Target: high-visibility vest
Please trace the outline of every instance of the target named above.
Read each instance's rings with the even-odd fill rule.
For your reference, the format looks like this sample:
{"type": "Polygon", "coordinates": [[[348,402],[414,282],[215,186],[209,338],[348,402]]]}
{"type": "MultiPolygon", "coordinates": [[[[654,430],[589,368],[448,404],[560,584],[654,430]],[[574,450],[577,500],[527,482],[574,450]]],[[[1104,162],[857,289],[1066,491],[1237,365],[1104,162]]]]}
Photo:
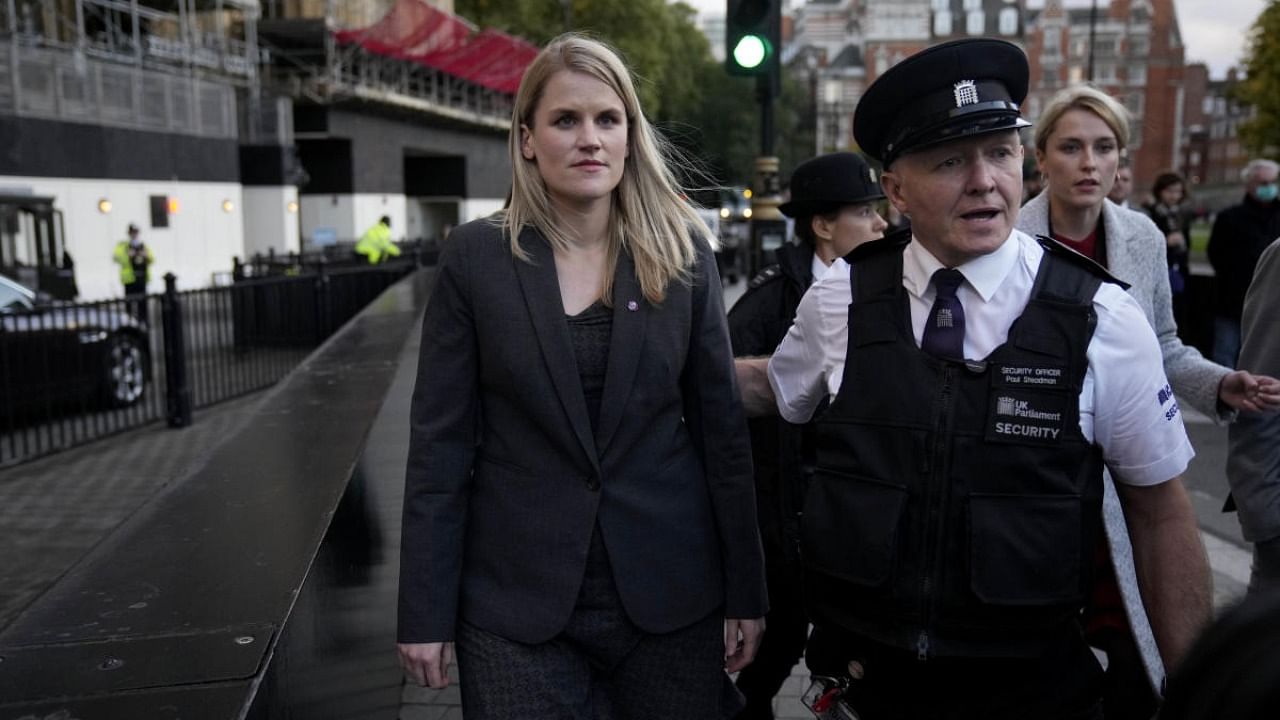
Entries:
{"type": "MultiPolygon", "coordinates": [[[[132,261],[129,252],[130,243],[127,239],[116,244],[113,254],[113,259],[120,267],[120,276],[122,284],[131,286],[137,279],[132,261]]],[[[142,248],[145,253],[146,263],[142,280],[149,281],[149,267],[154,261],[154,256],[149,246],[143,245],[142,248]]]]}
{"type": "Polygon", "coordinates": [[[368,230],[357,243],[354,249],[357,254],[365,255],[368,259],[370,264],[377,264],[390,256],[399,256],[402,252],[391,240],[390,228],[379,221],[368,230]]]}

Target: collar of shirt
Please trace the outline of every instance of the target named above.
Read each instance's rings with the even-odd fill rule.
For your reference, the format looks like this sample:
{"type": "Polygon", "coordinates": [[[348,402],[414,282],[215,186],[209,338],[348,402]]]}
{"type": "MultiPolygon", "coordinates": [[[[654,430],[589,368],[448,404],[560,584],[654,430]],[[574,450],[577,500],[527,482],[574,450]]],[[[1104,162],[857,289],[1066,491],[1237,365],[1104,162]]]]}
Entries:
{"type": "MultiPolygon", "coordinates": [[[[985,302],[989,302],[1018,260],[1020,245],[1011,231],[1009,238],[994,252],[976,258],[956,267],[965,278],[966,282],[985,302]]],[[[945,267],[913,236],[904,252],[903,267],[903,285],[915,298],[932,302],[933,294],[930,282],[934,272],[945,267]]]]}
{"type": "Polygon", "coordinates": [[[827,273],[831,266],[829,266],[821,260],[816,253],[812,256],[811,273],[812,282],[816,282],[822,278],[827,273]]]}

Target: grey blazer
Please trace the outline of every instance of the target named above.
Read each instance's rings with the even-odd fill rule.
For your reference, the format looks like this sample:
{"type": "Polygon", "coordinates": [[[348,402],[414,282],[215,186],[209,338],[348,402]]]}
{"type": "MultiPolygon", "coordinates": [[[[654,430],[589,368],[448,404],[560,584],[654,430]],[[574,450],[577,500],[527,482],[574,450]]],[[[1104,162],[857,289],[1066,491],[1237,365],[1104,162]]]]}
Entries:
{"type": "MultiPolygon", "coordinates": [[[[1230,426],[1227,473],[1245,539],[1256,543],[1280,537],[1280,412],[1261,415],[1244,414],[1230,426]]],[[[1280,295],[1280,241],[1274,241],[1261,255],[1245,299],[1242,323],[1243,338],[1239,366],[1254,373],[1280,376],[1280,295]]]]}
{"type": "MultiPolygon", "coordinates": [[[[1234,411],[1219,411],[1217,399],[1217,387],[1229,370],[1206,359],[1195,349],[1182,343],[1176,334],[1165,256],[1165,237],[1147,215],[1104,201],[1103,210],[1108,271],[1130,285],[1129,294],[1138,302],[1155,332],[1161,347],[1165,372],[1179,400],[1222,423],[1234,419],[1234,411]]],[[[1131,542],[1114,482],[1108,470],[1104,475],[1104,519],[1113,565],[1132,631],[1154,690],[1159,695],[1163,690],[1164,668],[1138,587],[1131,542]]],[[[1017,228],[1033,235],[1049,235],[1049,192],[1042,192],[1021,208],[1017,228]]]]}
{"type": "Polygon", "coordinates": [[[424,322],[413,402],[402,533],[399,620],[400,642],[451,641],[458,619],[524,644],[548,641],[566,626],[579,592],[592,533],[598,528],[610,557],[618,592],[630,619],[646,632],[661,633],[684,627],[720,608],[727,617],[760,617],[766,612],[762,554],[757,526],[748,438],[733,367],[720,283],[711,247],[700,241],[691,285],[672,283],[661,306],[650,305],[641,292],[631,257],[623,252],[615,274],[612,333],[598,426],[593,431],[575,362],[550,245],[539,233],[526,229],[520,239],[532,262],[515,259],[499,227],[484,219],[455,228],[443,252],[424,322]]]}

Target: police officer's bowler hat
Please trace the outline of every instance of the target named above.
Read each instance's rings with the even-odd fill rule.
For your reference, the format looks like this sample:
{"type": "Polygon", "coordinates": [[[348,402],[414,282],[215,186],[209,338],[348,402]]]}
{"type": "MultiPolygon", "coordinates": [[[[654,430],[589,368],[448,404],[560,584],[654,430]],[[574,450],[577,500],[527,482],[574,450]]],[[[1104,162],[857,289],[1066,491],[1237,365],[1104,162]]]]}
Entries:
{"type": "Polygon", "coordinates": [[[863,95],[855,111],[854,136],[862,150],[887,167],[901,155],[948,141],[999,131],[1031,126],[1020,116],[1019,105],[1027,95],[1029,71],[1026,55],[1013,44],[997,39],[977,38],[947,42],[916,53],[879,76],[863,95]]]}
{"type": "Polygon", "coordinates": [[[813,158],[797,166],[792,175],[790,186],[790,200],[777,208],[788,217],[800,217],[838,211],[843,206],[878,200],[884,197],[875,172],[861,156],[855,153],[842,152],[827,154],[813,158]]]}

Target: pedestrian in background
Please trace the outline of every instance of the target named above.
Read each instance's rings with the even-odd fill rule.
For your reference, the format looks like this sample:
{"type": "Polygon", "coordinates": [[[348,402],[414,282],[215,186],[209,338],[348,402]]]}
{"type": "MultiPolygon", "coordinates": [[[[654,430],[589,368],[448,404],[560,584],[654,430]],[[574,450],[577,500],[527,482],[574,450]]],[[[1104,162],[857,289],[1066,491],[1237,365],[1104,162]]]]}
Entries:
{"type": "MultiPolygon", "coordinates": [[[[1037,164],[1046,182],[1046,190],[1023,207],[1016,226],[1026,233],[1055,239],[1109,269],[1112,274],[1129,285],[1128,292],[1142,310],[1159,341],[1163,367],[1177,398],[1210,417],[1225,421],[1253,401],[1253,392],[1264,385],[1280,393],[1280,382],[1215,365],[1179,339],[1172,309],[1165,236],[1147,215],[1106,202],[1130,133],[1126,111],[1114,98],[1091,85],[1076,85],[1060,91],[1048,102],[1037,121],[1034,140],[1037,164]]],[[[1110,553],[1101,553],[1097,561],[1099,577],[1088,610],[1086,629],[1090,642],[1109,654],[1103,701],[1109,717],[1141,717],[1154,711],[1164,675],[1137,584],[1127,529],[1110,473],[1105,480],[1104,514],[1110,553]]]]}
{"type": "Polygon", "coordinates": [[[1256,159],[1250,161],[1242,171],[1242,178],[1246,184],[1246,194],[1241,203],[1219,212],[1213,226],[1207,249],[1210,262],[1214,270],[1214,324],[1213,359],[1221,365],[1235,368],[1240,346],[1240,320],[1245,294],[1250,283],[1259,257],[1264,249],[1280,235],[1280,165],[1270,160],[1256,159]]]}
{"type": "Polygon", "coordinates": [[[866,244],[835,265],[805,294],[790,332],[767,365],[779,412],[793,422],[805,422],[829,399],[819,422],[818,467],[805,499],[801,528],[808,608],[815,623],[805,659],[861,717],[940,717],[993,720],[1101,718],[1101,668],[1081,636],[1080,612],[1087,600],[1102,519],[1103,463],[1114,470],[1131,533],[1140,583],[1164,661],[1174,666],[1210,612],[1208,569],[1191,506],[1179,477],[1193,454],[1161,366],[1159,345],[1139,306],[1102,269],[1053,243],[1017,231],[1023,159],[1018,105],[1026,95],[1029,71],[1024,52],[1003,40],[979,39],[945,43],[915,54],[876,79],[860,100],[853,127],[858,144],[885,164],[880,181],[889,199],[912,219],[912,235],[866,244]]]}
{"type": "Polygon", "coordinates": [[[1121,208],[1130,209],[1129,197],[1132,193],[1133,181],[1132,170],[1126,148],[1121,148],[1120,163],[1117,169],[1116,180],[1107,196],[1110,200],[1121,208]]]}
{"type": "MultiPolygon", "coordinates": [[[[775,253],[775,263],[760,271],[728,314],[729,330],[735,358],[768,356],[774,351],[792,323],[796,308],[807,287],[826,272],[829,265],[861,244],[881,237],[887,225],[875,207],[884,197],[871,167],[856,153],[834,153],[813,158],[799,165],[792,174],[790,199],[778,208],[783,214],[795,220],[796,241],[784,244],[775,253]]],[[[765,555],[770,610],[766,618],[768,630],[754,662],[740,673],[736,683],[748,702],[738,720],[773,719],[772,700],[802,655],[808,634],[808,619],[803,607],[802,578],[798,563],[798,514],[807,475],[813,470],[813,428],[791,424],[775,417],[752,418],[749,422],[758,514],[765,555]]]]}
{"type": "Polygon", "coordinates": [[[401,251],[391,238],[391,217],[383,215],[374,225],[369,228],[355,245],[354,252],[365,257],[370,265],[375,265],[401,255],[401,251]]]}
{"type": "Polygon", "coordinates": [[[415,682],[442,688],[451,647],[456,644],[463,710],[468,720],[531,718],[705,719],[732,716],[742,701],[725,672],[741,670],[756,652],[767,607],[746,426],[735,383],[722,295],[709,234],[678,186],[664,143],[643,115],[629,71],[612,49],[572,33],[552,41],[529,65],[515,97],[509,143],[513,170],[511,203],[504,213],[457,227],[445,246],[427,310],[413,402],[403,524],[398,636],[401,660],[415,682]]]}
{"type": "Polygon", "coordinates": [[[1191,215],[1187,200],[1186,182],[1177,172],[1163,172],[1156,178],[1152,191],[1155,202],[1145,209],[1165,238],[1166,262],[1174,319],[1179,325],[1185,325],[1186,294],[1189,272],[1188,265],[1191,215]]]}
{"type": "Polygon", "coordinates": [[[136,224],[130,223],[127,228],[127,239],[117,243],[113,252],[113,260],[120,268],[120,277],[124,292],[134,309],[134,314],[143,322],[147,321],[147,302],[146,298],[150,267],[154,262],[154,255],[149,247],[141,240],[139,228],[136,224]]]}
{"type": "MultiPolygon", "coordinates": [[[[1253,570],[1249,590],[1251,594],[1264,591],[1280,592],[1280,414],[1273,412],[1244,412],[1230,428],[1227,475],[1245,539],[1254,544],[1253,570]]],[[[1261,373],[1280,375],[1280,288],[1280,241],[1275,241],[1261,255],[1243,304],[1240,366],[1261,373]]]]}

